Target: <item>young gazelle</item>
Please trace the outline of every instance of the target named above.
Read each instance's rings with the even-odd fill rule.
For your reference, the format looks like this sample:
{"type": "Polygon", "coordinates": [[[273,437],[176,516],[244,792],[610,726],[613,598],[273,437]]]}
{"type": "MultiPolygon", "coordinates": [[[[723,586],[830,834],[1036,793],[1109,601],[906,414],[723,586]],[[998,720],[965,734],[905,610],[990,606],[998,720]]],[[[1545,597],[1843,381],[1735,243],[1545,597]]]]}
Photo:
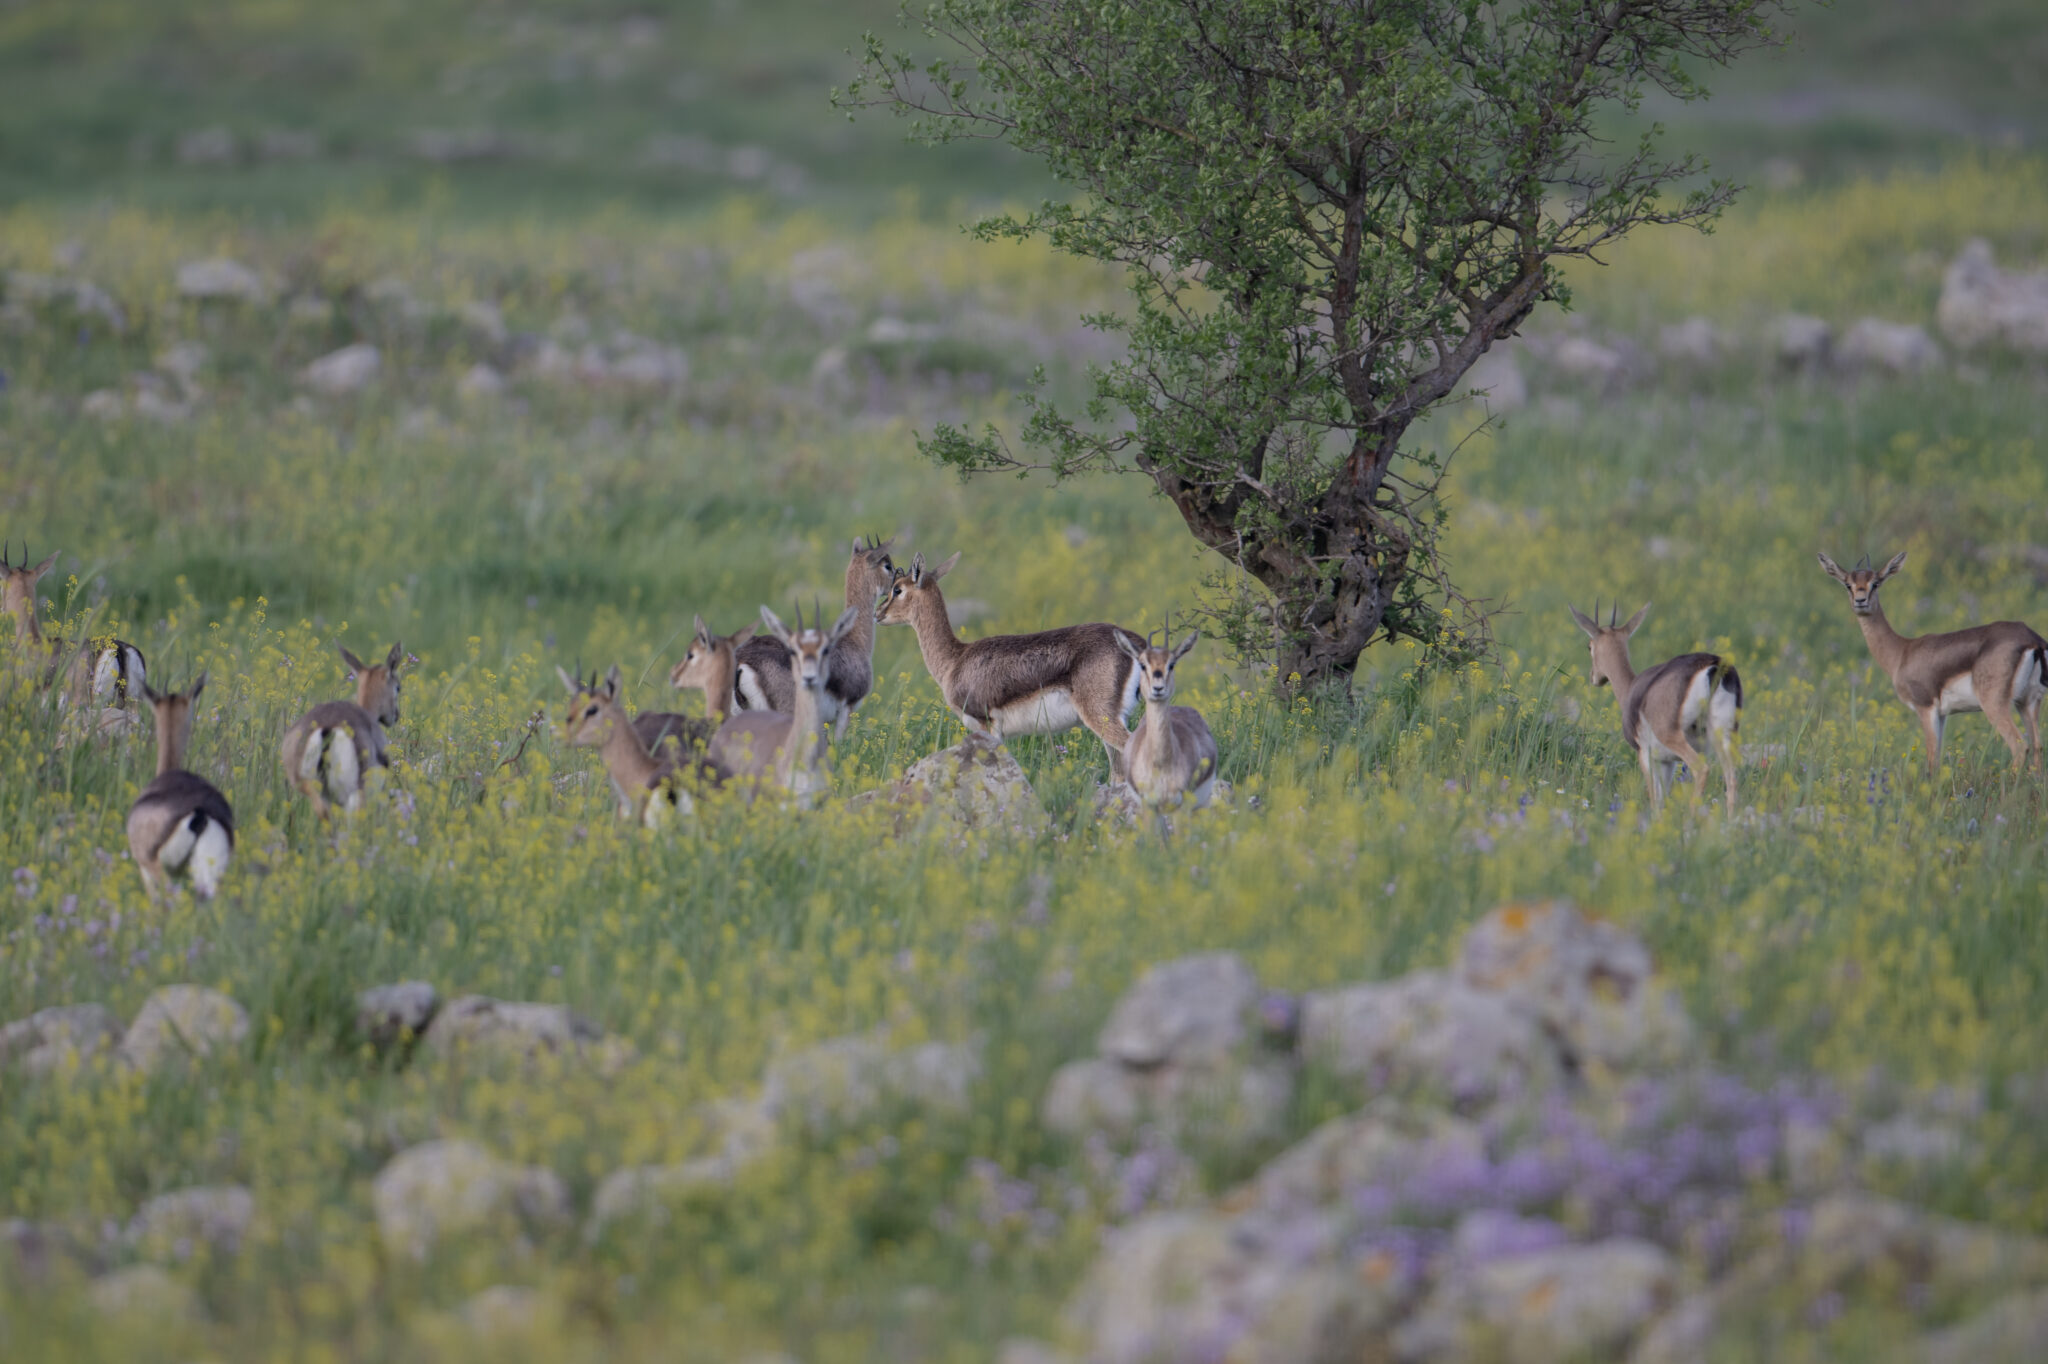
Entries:
{"type": "Polygon", "coordinates": [[[1741,681],[1735,668],[1714,654],[1689,652],[1636,674],[1629,659],[1629,640],[1647,617],[1647,604],[1625,622],[1617,623],[1618,609],[1611,611],[1607,627],[1590,618],[1571,606],[1571,617],[1590,639],[1591,680],[1596,686],[1611,683],[1622,707],[1623,737],[1636,752],[1649,790],[1653,816],[1660,808],[1678,763],[1683,762],[1703,783],[1707,764],[1696,744],[1708,742],[1723,770],[1726,792],[1725,814],[1733,816],[1737,801],[1737,778],[1733,742],[1743,698],[1741,681]]]}
{"type": "Polygon", "coordinates": [[[1855,571],[1843,571],[1826,553],[1817,555],[1823,569],[1845,586],[1872,657],[1889,678],[1897,695],[1921,720],[1929,773],[1938,774],[1946,717],[1957,713],[1981,710],[2010,751],[2016,772],[2030,764],[2040,770],[2040,715],[2044,694],[2048,694],[2048,640],[2023,622],[2003,621],[1952,632],[1910,638],[1899,635],[1887,621],[1878,599],[1879,587],[1901,569],[1907,554],[1902,550],[1880,570],[1872,571],[1867,558],[1855,571]],[[2014,712],[2025,720],[2027,733],[2023,741],[2014,712]]]}
{"type": "Polygon", "coordinates": [[[166,890],[168,878],[188,879],[202,897],[212,898],[229,864],[234,844],[233,813],[225,797],[210,783],[182,767],[191,728],[194,706],[208,679],[203,671],[186,692],[159,694],[143,683],[142,690],[154,712],[158,757],[155,775],[131,807],[126,826],[130,852],[152,897],[166,890]]]}
{"type": "Polygon", "coordinates": [[[713,738],[709,759],[732,778],[771,779],[795,795],[800,806],[807,806],[829,781],[823,753],[826,745],[826,697],[837,652],[855,633],[860,617],[870,612],[858,606],[848,606],[828,631],[815,620],[806,628],[799,607],[795,631],[787,627],[764,605],[760,613],[769,638],[786,651],[796,688],[792,712],[743,711],[728,718],[713,738]]]}
{"type": "Polygon", "coordinates": [[[695,717],[669,712],[644,712],[634,717],[631,724],[644,746],[657,751],[665,744],[675,749],[679,759],[701,751],[732,712],[736,670],[735,651],[754,635],[752,624],[730,636],[713,636],[701,616],[695,617],[695,635],[683,659],[669,672],[670,685],[676,689],[700,688],[705,698],[705,716],[695,717]]]}
{"type": "Polygon", "coordinates": [[[54,565],[60,554],[54,552],[38,563],[28,564],[26,546],[22,565],[11,564],[11,543],[0,548],[0,606],[14,618],[17,646],[34,671],[36,684],[47,688],[62,680],[59,699],[73,709],[97,702],[106,708],[93,725],[101,732],[114,732],[128,726],[125,707],[130,698],[141,691],[146,675],[145,658],[133,644],[112,637],[91,641],[84,647],[68,647],[64,640],[44,638],[36,609],[36,584],[54,565]]]}
{"type": "Polygon", "coordinates": [[[1130,783],[1146,806],[1156,808],[1175,808],[1191,797],[1195,810],[1207,806],[1213,794],[1218,762],[1218,748],[1204,719],[1194,708],[1170,704],[1176,665],[1199,641],[1199,632],[1191,633],[1179,646],[1173,646],[1168,628],[1161,646],[1138,645],[1118,635],[1118,646],[1133,662],[1145,709],[1138,725],[1131,733],[1124,751],[1130,783]]]}
{"type": "Polygon", "coordinates": [[[602,681],[580,682],[558,667],[556,671],[570,697],[562,728],[563,739],[569,746],[598,748],[615,793],[619,818],[658,829],[672,812],[691,813],[694,806],[686,786],[690,779],[707,771],[700,759],[683,755],[674,744],[653,750],[640,739],[619,701],[623,675],[615,664],[602,681]]]}
{"type": "Polygon", "coordinates": [[[1056,733],[1080,724],[1094,732],[1108,751],[1112,781],[1124,780],[1129,718],[1139,700],[1137,670],[1127,649],[1145,645],[1136,633],[1108,623],[1081,624],[1027,635],[992,636],[964,643],[955,636],[938,582],[958,565],[958,552],[936,568],[927,568],[920,552],[908,572],[898,574],[876,614],[879,623],[909,623],[916,632],[923,660],[948,705],[971,732],[1001,739],[1011,734],[1056,733]]]}
{"type": "MultiPolygon", "coordinates": [[[[868,541],[854,540],[845,574],[844,605],[860,609],[856,621],[834,652],[832,670],[821,699],[825,721],[837,724],[837,736],[843,739],[851,712],[872,691],[874,635],[872,609],[880,595],[889,589],[896,573],[889,552],[891,541],[869,536],[868,541]]],[[[763,637],[741,646],[735,655],[734,707],[741,711],[794,712],[796,689],[788,653],[777,640],[763,637]]]]}
{"type": "Polygon", "coordinates": [[[369,666],[343,645],[339,651],[357,684],[355,702],[336,701],[317,704],[287,730],[279,752],[288,780],[306,794],[323,820],[329,817],[331,801],[351,812],[361,809],[365,777],[372,767],[389,767],[385,729],[399,721],[401,682],[397,672],[403,657],[402,644],[393,643],[384,662],[369,666]]]}

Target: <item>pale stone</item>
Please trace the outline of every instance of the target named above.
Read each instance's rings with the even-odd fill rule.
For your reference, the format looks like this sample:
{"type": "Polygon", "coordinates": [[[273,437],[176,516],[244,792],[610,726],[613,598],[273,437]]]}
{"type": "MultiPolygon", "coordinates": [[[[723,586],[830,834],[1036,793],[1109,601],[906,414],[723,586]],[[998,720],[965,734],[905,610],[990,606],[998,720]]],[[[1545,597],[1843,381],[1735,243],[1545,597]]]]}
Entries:
{"type": "Polygon", "coordinates": [[[745,1162],[725,1156],[709,1156],[670,1165],[647,1165],[622,1168],[604,1177],[593,1195],[591,1211],[586,1227],[586,1237],[595,1242],[615,1223],[640,1217],[655,1225],[667,1224],[671,1202],[694,1191],[725,1187],[745,1162]]]}
{"type": "Polygon", "coordinates": [[[1938,366],[1942,358],[1939,348],[1920,326],[1867,317],[1857,320],[1845,333],[1837,350],[1838,359],[1845,365],[1874,368],[1901,375],[1920,373],[1938,366]]]}
{"type": "Polygon", "coordinates": [[[998,1342],[993,1364],[1076,1364],[1072,1356],[1045,1341],[1027,1337],[1009,1337],[998,1342]]]}
{"type": "Polygon", "coordinates": [[[143,1072],[153,1070],[165,1062],[183,1057],[200,1058],[235,1046],[246,1038],[251,1027],[245,1011],[232,998],[212,990],[188,984],[162,987],[149,997],[122,1039],[121,1055],[143,1072]]]}
{"type": "Polygon", "coordinates": [[[205,1245],[223,1256],[237,1252],[255,1216],[255,1199],[247,1188],[237,1185],[189,1188],[162,1194],[143,1204],[127,1228],[127,1239],[153,1258],[187,1259],[195,1249],[205,1245]]]}
{"type": "Polygon", "coordinates": [[[358,994],[355,1023],[358,1034],[377,1046],[388,1046],[407,1038],[418,1038],[425,1032],[439,1005],[438,993],[430,982],[413,980],[368,989],[358,994]]]}
{"type": "Polygon", "coordinates": [[[897,782],[855,798],[854,807],[878,802],[895,810],[899,833],[906,832],[926,814],[970,832],[1004,831],[1021,838],[1036,838],[1049,830],[1050,822],[1022,769],[1004,746],[972,735],[965,742],[922,758],[897,782]]]}
{"type": "Polygon", "coordinates": [[[1720,360],[1726,348],[1726,342],[1718,327],[1707,318],[1695,316],[1674,324],[1667,324],[1658,329],[1657,352],[1666,361],[1703,367],[1713,365],[1720,360]]]}
{"type": "Polygon", "coordinates": [[[1943,1331],[1927,1336],[1920,1344],[1917,1357],[1925,1364],[2038,1364],[2048,1347],[2048,1291],[2039,1291],[2004,1298],[1983,1311],[1943,1331]]]}
{"type": "Polygon", "coordinates": [[[181,163],[189,165],[222,165],[235,163],[238,155],[238,145],[234,134],[225,127],[215,126],[189,132],[178,137],[175,154],[181,163]]]}
{"type": "Polygon", "coordinates": [[[1414,1085],[1438,1094],[1457,1108],[1470,1108],[1546,1087],[1561,1077],[1557,1051],[1528,1016],[1511,1008],[1500,996],[1472,989],[1443,972],[1417,972],[1393,981],[1312,992],[1302,1000],[1301,1049],[1305,1059],[1327,1066],[1337,1077],[1362,1084],[1368,1093],[1414,1085]]]}
{"type": "Polygon", "coordinates": [[[228,258],[212,258],[186,262],[179,266],[176,275],[176,288],[180,295],[189,298],[260,302],[267,295],[261,277],[250,267],[228,258]]]}
{"type": "Polygon", "coordinates": [[[469,400],[485,400],[501,395],[507,386],[504,376],[490,364],[480,362],[471,366],[458,381],[457,389],[460,396],[469,400]]]}
{"type": "Polygon", "coordinates": [[[305,367],[300,377],[307,386],[328,396],[342,396],[360,392],[376,378],[382,367],[381,351],[375,346],[367,343],[354,343],[322,356],[305,367]]]}
{"type": "Polygon", "coordinates": [[[83,1064],[93,1056],[119,1046],[123,1028],[111,1011],[96,1002],[79,1005],[51,1007],[0,1027],[0,1065],[18,1062],[31,1073],[48,1073],[70,1064],[83,1064]]]}
{"type": "Polygon", "coordinates": [[[1788,368],[1808,369],[1822,367],[1830,360],[1834,343],[1833,328],[1822,319],[1800,314],[1787,314],[1776,320],[1771,329],[1773,348],[1780,364],[1788,368]]]}
{"type": "Polygon", "coordinates": [[[1248,1018],[1260,998],[1258,981],[1248,966],[1233,953],[1218,952],[1175,960],[1148,968],[1118,1001],[1098,1037],[1098,1051],[1103,1056],[1132,1065],[1147,1066],[1170,1062],[1197,1063],[1221,1060],[1244,1046],[1249,1035],[1248,1018]]]}
{"type": "Polygon", "coordinates": [[[1270,1208],[1298,1208],[1331,1204],[1366,1186],[1396,1187],[1412,1173],[1442,1162],[1476,1164],[1486,1160],[1485,1132],[1476,1124],[1433,1109],[1379,1103],[1354,1115],[1330,1120],[1267,1164],[1255,1177],[1251,1189],[1258,1204],[1270,1208]]]}
{"type": "Polygon", "coordinates": [[[932,1042],[899,1050],[890,1049],[886,1033],[878,1031],[838,1038],[785,1055],[771,1064],[764,1078],[761,1103],[766,1114],[777,1121],[793,1119],[815,1130],[870,1119],[895,1103],[964,1111],[982,1070],[979,1049],[971,1044],[932,1042]]]}
{"type": "Polygon", "coordinates": [[[1996,265],[1991,245],[1982,239],[1972,239],[1946,271],[1937,313],[1937,326],[1950,341],[1964,349],[1995,344],[2033,353],[2048,352],[2048,271],[2002,271],[1996,265]]]}
{"type": "Polygon", "coordinates": [[[469,1329],[481,1336],[506,1338],[508,1343],[531,1335],[541,1322],[546,1301],[540,1293],[530,1287],[498,1284],[483,1289],[466,1300],[458,1310],[458,1314],[469,1329]]]}
{"type": "Polygon", "coordinates": [[[1466,372],[1463,383],[1491,413],[1504,413],[1525,407],[1529,399],[1529,389],[1513,351],[1497,342],[1492,348],[1483,353],[1466,372]]]}
{"type": "Polygon", "coordinates": [[[119,390],[103,388],[91,391],[81,401],[80,410],[83,415],[102,421],[119,420],[126,412],[126,403],[119,390]]]}
{"type": "Polygon", "coordinates": [[[209,348],[203,343],[195,340],[183,340],[170,345],[157,355],[156,362],[158,367],[178,380],[181,384],[189,388],[210,358],[209,348]]]}
{"type": "Polygon", "coordinates": [[[1560,371],[1578,378],[1607,382],[1620,378],[1627,363],[1619,350],[1582,336],[1565,336],[1551,348],[1549,358],[1552,365],[1560,371]]]}
{"type": "Polygon", "coordinates": [[[508,334],[501,310],[496,304],[482,300],[470,300],[456,308],[456,315],[466,329],[489,346],[504,345],[508,334]]]}
{"type": "Polygon", "coordinates": [[[1186,1345],[1215,1324],[1217,1308],[1211,1279],[1231,1261],[1228,1223],[1208,1213],[1173,1211],[1146,1215],[1112,1233],[1068,1310],[1069,1318],[1087,1343],[1090,1364],[1150,1364],[1185,1357],[1186,1345]]]}
{"type": "Polygon", "coordinates": [[[373,1182],[372,1199],[382,1238],[389,1252],[424,1261],[440,1240],[491,1226],[513,1217],[537,1224],[562,1224],[571,1212],[568,1188],[554,1172],[543,1167],[521,1167],[493,1156],[474,1142],[457,1139],[428,1142],[399,1153],[380,1171],[373,1182]]]}
{"type": "Polygon", "coordinates": [[[198,1297],[190,1287],[155,1265],[136,1265],[114,1271],[95,1280],[89,1290],[92,1304],[101,1314],[137,1321],[169,1323],[197,1320],[202,1314],[198,1297]]]}
{"type": "Polygon", "coordinates": [[[441,1053],[463,1047],[492,1050],[524,1056],[575,1050],[603,1039],[600,1026],[562,1005],[498,1000],[484,995],[460,996],[442,1007],[424,1032],[425,1046],[441,1053]]]}
{"type": "Polygon", "coordinates": [[[1926,1119],[1910,1114],[1902,1114],[1870,1126],[1861,1134],[1864,1159],[1871,1164],[1923,1168],[1953,1165],[1973,1155],[1972,1143],[1960,1127],[1952,1123],[1926,1119]]]}
{"type": "Polygon", "coordinates": [[[1118,1063],[1100,1058],[1086,1058],[1063,1064],[1052,1077],[1041,1105],[1041,1120],[1050,1131],[1076,1139],[1096,1130],[1120,1136],[1134,1132],[1147,1113],[1147,1101],[1140,1079],[1118,1063]]]}
{"type": "Polygon", "coordinates": [[[1564,1360],[1611,1357],[1676,1298],[1677,1272],[1669,1254],[1652,1244],[1629,1238],[1618,1238],[1590,1245],[1564,1247],[1496,1260],[1456,1272],[1440,1284],[1415,1317],[1394,1332],[1394,1354],[1402,1360],[1501,1360],[1508,1364],[1561,1364],[1564,1360]]]}

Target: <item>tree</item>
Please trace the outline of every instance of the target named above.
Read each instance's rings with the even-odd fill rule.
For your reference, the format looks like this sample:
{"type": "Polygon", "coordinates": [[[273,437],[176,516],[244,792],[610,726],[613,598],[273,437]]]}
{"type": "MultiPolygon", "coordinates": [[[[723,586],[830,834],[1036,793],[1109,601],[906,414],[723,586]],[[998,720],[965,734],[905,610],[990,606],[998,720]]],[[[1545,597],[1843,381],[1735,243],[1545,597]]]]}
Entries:
{"type": "Polygon", "coordinates": [[[1647,223],[1709,227],[1734,190],[1722,181],[1676,192],[1703,169],[1692,156],[1665,157],[1654,126],[1630,148],[1604,142],[1595,121],[1608,110],[1634,111],[1650,86],[1686,101],[1705,96],[1687,64],[1719,63],[1775,39],[1768,23],[1790,0],[941,0],[905,17],[947,53],[924,66],[868,34],[861,73],[837,103],[906,113],[926,141],[995,137],[1037,156],[1079,196],[974,225],[981,238],[1042,236],[1064,251],[1125,266],[1135,301],[1130,315],[1087,319],[1127,335],[1126,359],[1092,371],[1093,395],[1078,414],[1032,390],[1019,454],[999,430],[939,426],[920,448],[959,471],[1142,472],[1171,500],[1196,538],[1264,586],[1281,690],[1345,675],[1377,634],[1442,644],[1460,598],[1438,553],[1440,463],[1402,441],[1493,343],[1512,334],[1541,302],[1570,302],[1557,268],[1647,223]]]}

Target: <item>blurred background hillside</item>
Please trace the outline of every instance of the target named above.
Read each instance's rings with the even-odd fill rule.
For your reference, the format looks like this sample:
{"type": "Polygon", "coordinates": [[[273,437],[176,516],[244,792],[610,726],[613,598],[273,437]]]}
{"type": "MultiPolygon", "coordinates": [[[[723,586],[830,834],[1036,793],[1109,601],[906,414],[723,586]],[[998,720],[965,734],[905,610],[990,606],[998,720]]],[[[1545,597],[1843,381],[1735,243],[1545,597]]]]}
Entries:
{"type": "MultiPolygon", "coordinates": [[[[895,0],[527,0],[367,0],[341,6],[281,0],[5,0],[0,22],[0,199],[115,199],[145,206],[311,212],[340,200],[362,207],[425,206],[486,215],[514,208],[576,214],[617,202],[686,210],[741,193],[866,219],[894,211],[905,189],[929,205],[1033,197],[1046,188],[1035,167],[1001,148],[979,143],[936,152],[905,145],[900,124],[879,116],[851,123],[828,107],[827,90],[846,81],[862,30],[895,30],[895,0]]],[[[1797,13],[1790,45],[1709,80],[1715,100],[1692,110],[1651,101],[1643,115],[1665,121],[1679,143],[1709,152],[1717,171],[1766,185],[1825,182],[1901,162],[1933,163],[1968,147],[2038,148],[2048,131],[2048,28],[2037,0],[1858,0],[1797,13]]]]}

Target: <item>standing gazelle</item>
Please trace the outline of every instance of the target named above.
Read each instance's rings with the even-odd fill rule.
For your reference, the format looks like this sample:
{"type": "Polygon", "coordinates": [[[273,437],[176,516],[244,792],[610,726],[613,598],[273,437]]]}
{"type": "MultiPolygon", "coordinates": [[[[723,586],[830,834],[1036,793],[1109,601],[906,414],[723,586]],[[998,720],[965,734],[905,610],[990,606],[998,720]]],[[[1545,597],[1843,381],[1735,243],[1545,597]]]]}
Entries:
{"type": "Polygon", "coordinates": [[[185,693],[156,693],[144,682],[142,689],[154,712],[158,756],[155,775],[133,804],[125,824],[131,855],[152,898],[166,890],[168,878],[188,879],[202,897],[212,898],[229,864],[234,844],[233,813],[219,789],[182,766],[192,724],[194,706],[208,679],[203,671],[185,693]]]}
{"type": "Polygon", "coordinates": [[[1727,816],[1734,816],[1737,799],[1737,777],[1733,742],[1743,698],[1740,678],[1734,667],[1712,653],[1686,653],[1636,674],[1629,659],[1629,639],[1641,626],[1650,608],[1647,604],[1625,622],[1616,623],[1619,608],[1612,610],[1606,627],[1592,619],[1570,606],[1571,617],[1590,639],[1591,680],[1596,686],[1611,683],[1622,707],[1623,737],[1637,754],[1649,790],[1653,815],[1660,809],[1678,763],[1683,762],[1703,783],[1707,764],[1696,745],[1707,740],[1724,772],[1727,816]]]}
{"type": "MultiPolygon", "coordinates": [[[[873,688],[874,604],[888,590],[895,576],[889,540],[871,537],[853,541],[844,580],[844,605],[859,609],[855,620],[833,652],[832,669],[820,699],[824,722],[837,724],[837,737],[843,740],[850,715],[873,688]]],[[[763,637],[744,643],[735,653],[734,708],[741,711],[794,712],[797,689],[788,652],[778,640],[763,637]]]]}
{"type": "Polygon", "coordinates": [[[1108,752],[1112,781],[1124,780],[1129,717],[1138,704],[1137,670],[1128,648],[1145,646],[1136,633],[1108,623],[1081,624],[1025,635],[992,636],[969,642],[956,638],[938,582],[958,565],[958,552],[935,568],[927,568],[920,552],[908,572],[898,574],[875,615],[879,623],[908,623],[914,628],[925,664],[948,705],[972,733],[993,735],[998,741],[1010,734],[1057,733],[1081,724],[1096,734],[1108,752]]]}
{"type": "Polygon", "coordinates": [[[695,633],[684,657],[670,672],[669,681],[674,689],[700,688],[705,698],[705,715],[700,718],[669,712],[644,712],[634,717],[632,724],[643,745],[657,751],[666,743],[677,749],[679,759],[703,750],[733,710],[736,673],[736,650],[753,636],[755,626],[750,625],[730,636],[714,636],[700,615],[695,618],[695,633]]]}
{"type": "Polygon", "coordinates": [[[356,701],[336,701],[317,704],[287,730],[279,752],[288,780],[307,795],[321,819],[328,818],[332,801],[351,813],[361,809],[365,777],[372,767],[389,767],[385,729],[399,720],[401,683],[397,670],[403,658],[402,644],[393,643],[383,663],[367,665],[343,645],[339,651],[356,682],[356,701]]]}
{"type": "Polygon", "coordinates": [[[769,776],[796,797],[798,805],[806,808],[829,781],[823,755],[826,743],[826,696],[837,650],[854,634],[860,617],[870,613],[858,606],[848,606],[828,631],[816,620],[806,627],[799,607],[796,628],[792,631],[765,605],[760,614],[769,639],[785,650],[796,687],[792,712],[743,711],[725,720],[711,742],[710,761],[732,778],[749,778],[755,786],[769,776]]]}
{"type": "Polygon", "coordinates": [[[597,748],[616,796],[619,817],[652,828],[660,827],[671,813],[691,814],[694,806],[685,783],[707,770],[699,758],[683,754],[676,744],[653,747],[642,740],[619,701],[622,673],[615,663],[602,681],[579,682],[558,667],[557,674],[570,695],[562,726],[563,737],[568,746],[597,748]]]}
{"type": "Polygon", "coordinates": [[[1878,601],[1878,588],[1901,569],[1907,554],[1902,550],[1880,570],[1871,570],[1867,557],[1854,572],[1842,570],[1826,553],[1817,555],[1822,568],[1845,586],[1872,657],[1889,678],[1897,695],[1921,719],[1929,774],[1938,774],[1946,717],[1957,712],[1982,711],[2011,753],[2015,772],[2040,766],[2040,714],[2044,694],[2048,694],[2048,639],[2020,621],[2002,621],[1953,632],[1909,638],[1899,635],[1890,625],[1878,601]],[[2023,741],[2014,712],[2026,721],[2027,736],[2023,741]]]}
{"type": "Polygon", "coordinates": [[[1192,707],[1171,705],[1175,667],[1199,640],[1199,632],[1191,633],[1179,646],[1173,646],[1168,627],[1161,646],[1152,646],[1149,639],[1142,647],[1119,635],[1117,645],[1132,661],[1145,709],[1138,725],[1131,733],[1124,752],[1130,782],[1145,805],[1155,808],[1176,807],[1190,797],[1196,810],[1208,805],[1213,794],[1218,762],[1218,747],[1202,715],[1192,707]]]}
{"type": "Polygon", "coordinates": [[[89,727],[103,733],[117,732],[130,724],[125,707],[131,696],[140,692],[146,680],[146,663],[139,649],[129,642],[109,637],[92,640],[73,648],[60,638],[46,639],[41,630],[36,604],[36,584],[54,565],[59,555],[57,551],[31,566],[25,549],[21,565],[11,564],[11,542],[0,549],[0,607],[14,618],[17,645],[38,687],[58,687],[58,699],[71,708],[82,708],[93,702],[107,702],[108,712],[94,717],[89,727]]]}

